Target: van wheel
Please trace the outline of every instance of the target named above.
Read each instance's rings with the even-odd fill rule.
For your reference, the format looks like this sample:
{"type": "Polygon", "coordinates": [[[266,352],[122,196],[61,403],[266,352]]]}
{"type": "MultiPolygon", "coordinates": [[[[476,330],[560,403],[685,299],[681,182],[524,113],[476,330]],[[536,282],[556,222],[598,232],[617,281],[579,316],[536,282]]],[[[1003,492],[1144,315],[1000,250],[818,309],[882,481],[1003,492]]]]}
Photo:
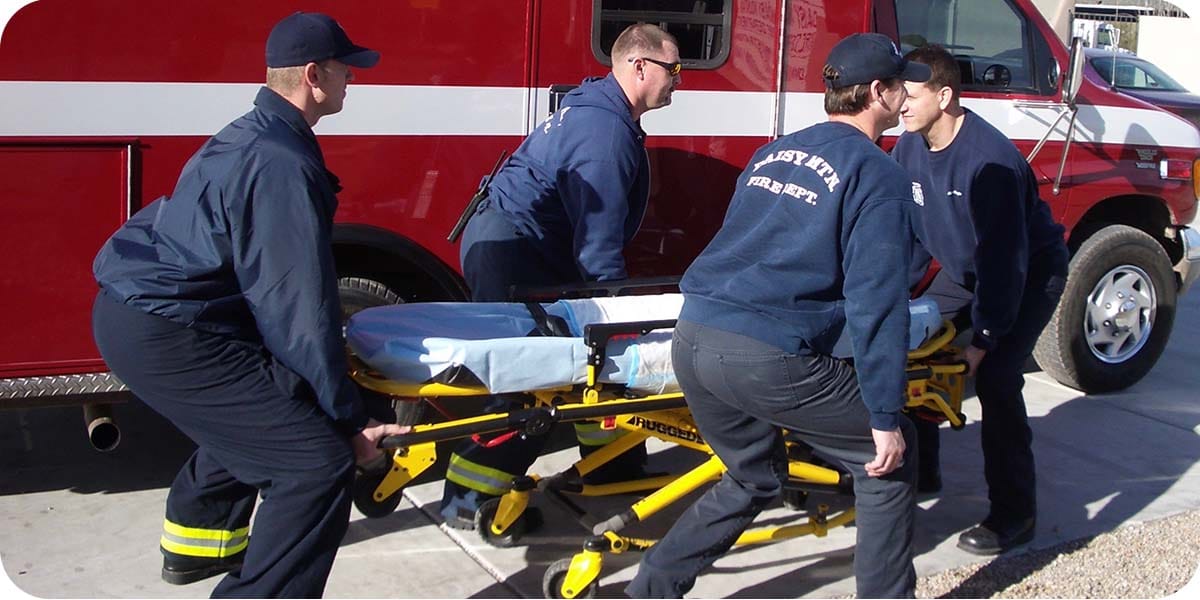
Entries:
{"type": "Polygon", "coordinates": [[[367,308],[403,303],[401,297],[385,284],[375,280],[362,277],[340,277],[338,281],[338,287],[341,304],[343,321],[348,320],[350,316],[367,308]]]}
{"type": "MultiPolygon", "coordinates": [[[[352,315],[362,310],[369,308],[403,303],[402,297],[385,284],[367,277],[342,277],[337,280],[343,321],[344,324],[352,315]]],[[[402,425],[411,425],[423,423],[425,403],[420,401],[393,400],[384,395],[360,387],[360,392],[368,404],[390,403],[388,410],[395,414],[395,422],[402,425]]]]}
{"type": "Polygon", "coordinates": [[[1124,225],[1112,225],[1099,230],[1085,241],[1071,261],[1069,277],[1060,304],[1035,347],[1034,356],[1039,366],[1059,382],[1087,393],[1102,393],[1128,388],[1146,375],[1164,350],[1173,324],[1177,291],[1169,257],[1156,240],[1140,230],[1124,225]]]}

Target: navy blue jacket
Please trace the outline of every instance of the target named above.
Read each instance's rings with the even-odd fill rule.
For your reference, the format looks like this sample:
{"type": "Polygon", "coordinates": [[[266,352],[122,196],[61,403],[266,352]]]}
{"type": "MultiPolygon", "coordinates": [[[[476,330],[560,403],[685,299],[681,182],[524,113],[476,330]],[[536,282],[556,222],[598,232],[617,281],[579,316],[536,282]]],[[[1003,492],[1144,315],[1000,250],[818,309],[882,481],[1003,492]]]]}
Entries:
{"type": "Polygon", "coordinates": [[[646,209],[649,187],[649,166],[644,147],[645,133],[632,117],[629,103],[612,74],[604,78],[591,78],[565,96],[559,109],[526,138],[491,184],[489,198],[561,273],[579,272],[584,281],[622,279],[626,277],[623,249],[639,228],[646,209]]]}
{"type": "Polygon", "coordinates": [[[911,244],[908,222],[912,196],[908,175],[859,130],[847,124],[827,122],[785,136],[759,149],[739,178],[723,226],[685,274],[680,284],[686,300],[679,318],[754,338],[787,352],[830,354],[844,327],[848,329],[855,358],[857,378],[875,430],[894,430],[905,402],[905,370],[909,321],[907,275],[911,244]]]}
{"type": "Polygon", "coordinates": [[[891,154],[908,171],[922,199],[913,214],[913,227],[919,242],[914,263],[927,263],[931,254],[954,283],[975,293],[972,308],[973,345],[988,351],[1015,325],[1030,261],[1040,250],[1063,243],[1064,228],[1053,220],[1048,205],[1039,197],[1035,173],[1010,140],[1002,133],[969,109],[954,140],[944,149],[932,153],[921,134],[902,134],[891,154]]]}
{"type": "Polygon", "coordinates": [[[103,291],[122,303],[190,327],[262,345],[280,362],[303,378],[311,387],[322,409],[345,430],[358,431],[368,420],[356,388],[348,378],[331,241],[338,180],[328,171],[314,134],[298,109],[274,92],[264,87],[255,98],[255,108],[217,133],[184,166],[172,196],[158,199],[138,212],[109,239],[95,259],[93,273],[103,291]]]}

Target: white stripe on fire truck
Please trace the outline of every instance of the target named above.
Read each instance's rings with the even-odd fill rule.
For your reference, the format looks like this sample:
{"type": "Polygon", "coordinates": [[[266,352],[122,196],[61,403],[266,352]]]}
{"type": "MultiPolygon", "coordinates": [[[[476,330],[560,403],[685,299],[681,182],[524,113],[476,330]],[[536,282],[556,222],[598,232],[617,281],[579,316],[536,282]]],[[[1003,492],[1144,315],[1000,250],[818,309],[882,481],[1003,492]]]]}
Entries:
{"type": "MultiPolygon", "coordinates": [[[[0,82],[0,97],[5,98],[5,110],[0,112],[0,136],[209,136],[248,109],[259,84],[94,82],[0,82]]],[[[363,85],[350,86],[345,112],[322,119],[315,130],[321,135],[462,136],[523,136],[547,114],[549,97],[546,90],[505,87],[363,85]]],[[[773,134],[773,93],[678,90],[671,106],[645,114],[642,125],[651,136],[743,136],[768,138],[773,134]]],[[[1200,132],[1169,113],[1135,108],[1080,105],[1075,138],[1079,142],[1200,148],[1200,132]]],[[[967,99],[964,103],[1013,139],[1039,140],[1058,114],[1059,105],[996,99],[967,99]]],[[[824,120],[821,93],[787,93],[782,108],[783,134],[824,120]]],[[[1064,118],[1051,140],[1062,140],[1067,130],[1064,118]]]]}

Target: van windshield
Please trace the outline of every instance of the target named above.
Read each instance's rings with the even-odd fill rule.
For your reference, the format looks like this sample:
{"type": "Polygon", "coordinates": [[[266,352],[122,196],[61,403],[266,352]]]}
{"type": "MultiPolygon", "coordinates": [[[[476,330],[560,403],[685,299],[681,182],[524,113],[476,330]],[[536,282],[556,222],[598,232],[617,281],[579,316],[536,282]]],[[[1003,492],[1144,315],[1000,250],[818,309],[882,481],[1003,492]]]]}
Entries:
{"type": "Polygon", "coordinates": [[[1109,84],[1122,89],[1169,91],[1187,92],[1188,90],[1171,78],[1154,64],[1140,59],[1133,59],[1122,56],[1091,57],[1090,62],[1092,66],[1109,84]]]}
{"type": "Polygon", "coordinates": [[[1033,48],[1029,22],[1009,1],[1001,0],[896,0],[896,12],[902,53],[927,44],[938,44],[952,53],[959,64],[964,89],[986,91],[1036,90],[1033,48]]]}

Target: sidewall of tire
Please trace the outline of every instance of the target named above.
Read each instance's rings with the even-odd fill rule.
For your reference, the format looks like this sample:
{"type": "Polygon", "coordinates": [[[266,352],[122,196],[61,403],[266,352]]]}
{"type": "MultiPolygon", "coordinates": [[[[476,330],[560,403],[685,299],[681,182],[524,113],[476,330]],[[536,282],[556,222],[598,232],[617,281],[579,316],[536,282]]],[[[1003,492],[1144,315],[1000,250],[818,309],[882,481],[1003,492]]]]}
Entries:
{"type": "Polygon", "coordinates": [[[1088,393],[1103,393],[1127,388],[1143,378],[1155,364],[1166,345],[1174,319],[1177,286],[1168,255],[1154,238],[1137,229],[1122,225],[1113,225],[1101,229],[1084,242],[1072,260],[1067,284],[1057,310],[1038,342],[1034,355],[1039,365],[1060,383],[1088,393]],[[1149,276],[1154,287],[1157,304],[1154,321],[1149,337],[1138,353],[1121,363],[1106,363],[1097,358],[1090,349],[1084,328],[1088,297],[1101,278],[1114,269],[1123,265],[1137,266],[1149,276]]]}
{"type": "MultiPolygon", "coordinates": [[[[339,295],[342,306],[343,318],[348,319],[350,315],[365,309],[402,303],[401,296],[385,284],[371,278],[350,276],[338,278],[339,295]]],[[[361,392],[368,404],[377,404],[385,402],[391,407],[387,409],[394,412],[394,422],[404,425],[412,425],[422,423],[424,414],[424,403],[419,401],[401,401],[393,402],[379,394],[360,388],[361,392]]],[[[375,413],[375,409],[369,409],[369,413],[375,413]]]]}

